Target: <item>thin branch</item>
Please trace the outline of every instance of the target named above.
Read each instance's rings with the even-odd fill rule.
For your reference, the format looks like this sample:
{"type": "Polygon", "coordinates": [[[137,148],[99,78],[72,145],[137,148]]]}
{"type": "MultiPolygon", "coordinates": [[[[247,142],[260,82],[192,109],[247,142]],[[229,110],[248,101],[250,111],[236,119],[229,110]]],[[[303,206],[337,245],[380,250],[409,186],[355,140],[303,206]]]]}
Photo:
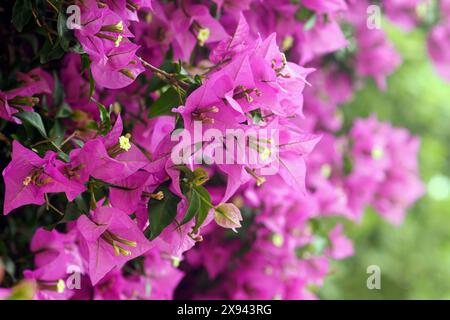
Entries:
{"type": "Polygon", "coordinates": [[[47,193],[44,194],[45,198],[46,204],[46,209],[48,212],[51,208],[52,209],[57,213],[62,216],[64,216],[64,213],[62,212],[50,203],[47,193]]]}
{"type": "Polygon", "coordinates": [[[139,59],[145,67],[149,69],[154,73],[160,78],[164,80],[165,80],[171,84],[174,84],[185,90],[189,89],[189,84],[182,80],[177,79],[174,74],[169,73],[152,65],[140,57],[139,58],[139,59]]]}

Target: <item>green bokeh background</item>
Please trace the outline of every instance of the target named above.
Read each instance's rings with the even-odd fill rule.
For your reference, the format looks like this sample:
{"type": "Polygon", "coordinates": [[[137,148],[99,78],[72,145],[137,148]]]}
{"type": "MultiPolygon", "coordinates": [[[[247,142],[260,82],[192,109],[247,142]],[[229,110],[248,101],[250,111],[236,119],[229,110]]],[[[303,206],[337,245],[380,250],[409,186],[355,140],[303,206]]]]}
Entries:
{"type": "Polygon", "coordinates": [[[450,84],[446,83],[437,76],[426,52],[426,33],[423,29],[407,33],[389,25],[385,28],[404,60],[404,64],[389,79],[387,92],[381,93],[370,80],[364,89],[357,93],[354,100],[343,108],[347,124],[355,117],[367,116],[375,112],[381,120],[389,121],[396,126],[406,127],[413,133],[421,137],[422,145],[419,159],[422,178],[427,188],[427,194],[410,209],[404,224],[398,227],[393,226],[384,221],[369,208],[360,224],[356,225],[346,222],[346,232],[355,242],[355,256],[341,261],[333,262],[331,274],[325,281],[324,286],[319,291],[319,296],[323,299],[450,299],[450,183],[449,179],[450,169],[450,84]],[[381,270],[381,290],[369,290],[365,284],[369,275],[365,271],[369,265],[378,265],[381,270]]]}

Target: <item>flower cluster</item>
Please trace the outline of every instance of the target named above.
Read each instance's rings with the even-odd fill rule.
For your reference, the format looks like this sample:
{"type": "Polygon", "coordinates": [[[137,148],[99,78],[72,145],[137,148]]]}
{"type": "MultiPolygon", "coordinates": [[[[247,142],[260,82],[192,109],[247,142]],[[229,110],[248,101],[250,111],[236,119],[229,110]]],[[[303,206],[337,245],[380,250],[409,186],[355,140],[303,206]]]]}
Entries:
{"type": "MultiPolygon", "coordinates": [[[[79,0],[80,22],[72,26],[76,47],[71,47],[49,64],[15,75],[15,81],[5,85],[0,92],[1,139],[12,154],[3,172],[4,192],[3,218],[36,222],[24,249],[33,260],[5,277],[6,288],[0,290],[0,297],[13,297],[21,294],[34,299],[169,299],[173,298],[280,299],[311,299],[329,272],[329,261],[354,255],[352,242],[344,235],[344,223],[329,224],[329,215],[358,222],[367,206],[372,206],[387,220],[398,225],[408,209],[423,193],[416,160],[420,141],[405,129],[396,128],[373,117],[355,120],[351,128],[344,128],[340,106],[349,101],[367,77],[373,78],[380,89],[387,89],[387,78],[401,63],[401,58],[383,30],[367,28],[367,1],[342,0],[274,1],[241,0],[233,1],[79,0]],[[229,130],[244,132],[243,150],[236,149],[229,130]],[[179,150],[183,154],[181,163],[174,160],[179,150]]],[[[449,79],[448,39],[450,22],[444,17],[430,32],[429,52],[440,74],[449,79]]],[[[415,9],[422,4],[418,1],[385,1],[387,17],[409,29],[421,23],[415,9]]],[[[448,10],[446,1],[441,1],[442,10],[448,10]]],[[[55,1],[64,9],[65,1],[55,1]]],[[[0,285],[3,277],[0,259],[0,285]]]]}

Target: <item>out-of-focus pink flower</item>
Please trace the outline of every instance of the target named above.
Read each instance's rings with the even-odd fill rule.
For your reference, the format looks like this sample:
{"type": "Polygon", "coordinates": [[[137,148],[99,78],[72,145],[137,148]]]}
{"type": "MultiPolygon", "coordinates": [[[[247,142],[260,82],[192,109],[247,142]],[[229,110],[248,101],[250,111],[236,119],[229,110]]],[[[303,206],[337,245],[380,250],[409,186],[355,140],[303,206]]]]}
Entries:
{"type": "Polygon", "coordinates": [[[387,85],[386,82],[386,77],[394,72],[395,69],[400,65],[402,61],[401,57],[394,48],[393,44],[389,42],[383,30],[375,29],[369,29],[364,25],[358,27],[356,38],[358,49],[356,60],[356,71],[360,76],[373,77],[376,83],[381,90],[385,90],[387,85]]]}
{"type": "Polygon", "coordinates": [[[45,199],[44,195],[48,193],[65,192],[69,199],[72,200],[85,189],[80,185],[72,183],[57,169],[65,164],[61,161],[56,159],[57,153],[48,150],[44,158],[40,158],[36,153],[24,147],[18,141],[13,141],[13,153],[12,160],[8,166],[3,170],[3,176],[5,183],[5,191],[4,214],[8,214],[12,210],[25,204],[34,204],[41,205],[45,203],[45,199]]]}
{"type": "Polygon", "coordinates": [[[331,243],[331,247],[325,253],[329,255],[334,259],[343,259],[350,256],[354,255],[353,245],[351,241],[343,233],[343,224],[337,224],[330,233],[329,238],[331,243]]]}
{"type": "Polygon", "coordinates": [[[450,21],[440,23],[432,29],[428,37],[428,51],[437,73],[445,80],[450,81],[450,52],[449,48],[450,40],[450,21]]]}
{"type": "Polygon", "coordinates": [[[309,62],[315,58],[320,57],[327,54],[344,48],[349,44],[337,22],[333,20],[331,21],[326,21],[319,17],[313,28],[304,31],[303,28],[299,27],[296,32],[296,39],[295,50],[298,51],[300,58],[300,64],[302,65],[309,62]]]}
{"type": "Polygon", "coordinates": [[[387,16],[390,20],[404,29],[404,30],[409,31],[417,25],[419,21],[419,17],[417,13],[417,8],[421,3],[425,3],[427,0],[388,0],[383,2],[384,9],[387,16]]]}

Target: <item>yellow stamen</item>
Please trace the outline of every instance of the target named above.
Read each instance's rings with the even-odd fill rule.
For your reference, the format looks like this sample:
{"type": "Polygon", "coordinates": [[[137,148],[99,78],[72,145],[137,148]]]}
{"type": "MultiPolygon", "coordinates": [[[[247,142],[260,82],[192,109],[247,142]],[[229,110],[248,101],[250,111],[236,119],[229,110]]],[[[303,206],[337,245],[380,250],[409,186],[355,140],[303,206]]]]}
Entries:
{"type": "Polygon", "coordinates": [[[101,236],[103,240],[104,240],[113,247],[115,256],[119,256],[121,254],[125,256],[128,256],[132,254],[132,252],[123,248],[118,244],[120,243],[126,245],[130,247],[136,247],[137,245],[136,241],[131,241],[120,237],[109,231],[105,231],[101,236]]]}
{"type": "Polygon", "coordinates": [[[27,186],[32,182],[32,178],[29,176],[28,176],[24,178],[23,183],[24,186],[27,186]]]}
{"type": "Polygon", "coordinates": [[[284,243],[284,239],[282,235],[280,234],[276,233],[272,235],[272,243],[277,247],[281,247],[283,244],[284,243]]]}
{"type": "Polygon", "coordinates": [[[123,249],[122,247],[118,247],[120,254],[124,255],[125,256],[129,256],[133,253],[131,251],[123,249]]]}
{"type": "Polygon", "coordinates": [[[57,292],[59,293],[63,293],[65,290],[65,282],[61,279],[59,280],[58,281],[56,287],[57,288],[57,292]]]}
{"type": "Polygon", "coordinates": [[[177,257],[172,256],[171,258],[173,267],[177,268],[180,264],[180,259],[177,257]]]}
{"type": "Polygon", "coordinates": [[[150,197],[156,200],[160,200],[164,199],[164,193],[161,191],[160,191],[155,194],[151,194],[150,197]]]}
{"type": "Polygon", "coordinates": [[[129,139],[129,135],[124,135],[126,136],[121,136],[119,139],[119,144],[120,148],[126,151],[128,151],[131,147],[131,145],[129,139]]]}
{"type": "Polygon", "coordinates": [[[332,169],[330,165],[329,164],[325,164],[323,165],[322,165],[320,170],[323,177],[328,178],[331,176],[332,169]]]}
{"type": "Polygon", "coordinates": [[[383,148],[379,147],[375,147],[374,149],[373,147],[371,154],[373,159],[377,160],[381,160],[382,159],[384,155],[384,151],[383,148]]]}
{"type": "Polygon", "coordinates": [[[261,159],[264,161],[268,159],[269,159],[269,158],[272,153],[270,149],[271,148],[263,147],[262,152],[261,151],[259,152],[260,154],[261,159]]]}
{"type": "Polygon", "coordinates": [[[285,51],[289,50],[292,46],[294,42],[294,38],[291,36],[286,36],[283,40],[283,41],[281,46],[283,51],[285,51]]]}
{"type": "Polygon", "coordinates": [[[197,38],[198,42],[200,46],[204,46],[205,43],[208,39],[210,35],[210,30],[207,28],[202,28],[198,31],[197,38]]]}
{"type": "Polygon", "coordinates": [[[115,47],[119,47],[120,44],[123,38],[120,34],[115,42],[115,47]]]}

